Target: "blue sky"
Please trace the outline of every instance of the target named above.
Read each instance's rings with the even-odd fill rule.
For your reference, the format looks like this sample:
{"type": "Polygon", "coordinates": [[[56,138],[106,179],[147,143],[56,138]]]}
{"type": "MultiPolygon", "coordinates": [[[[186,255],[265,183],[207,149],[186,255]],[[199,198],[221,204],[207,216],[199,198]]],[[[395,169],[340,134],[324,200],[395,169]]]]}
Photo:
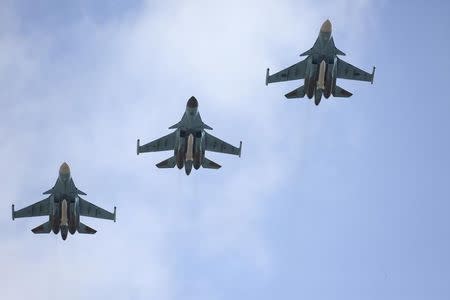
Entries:
{"type": "Polygon", "coordinates": [[[450,299],[450,233],[448,185],[449,180],[448,97],[445,92],[450,68],[448,53],[449,4],[398,1],[342,0],[321,2],[309,1],[198,1],[128,1],[126,7],[121,1],[83,1],[68,5],[53,0],[34,3],[3,1],[0,5],[0,138],[0,177],[2,181],[0,263],[0,296],[6,299],[74,299],[318,299],[450,299]],[[298,61],[300,53],[310,48],[324,19],[331,18],[336,46],[348,55],[343,59],[368,71],[376,64],[375,85],[341,80],[337,83],[355,94],[349,99],[328,99],[317,107],[308,99],[288,101],[282,96],[300,85],[301,81],[264,86],[265,68],[270,67],[273,73],[298,61]],[[182,170],[159,170],[153,165],[169,156],[170,152],[135,156],[135,139],[146,142],[168,133],[168,127],[180,119],[187,99],[193,94],[197,97],[204,122],[214,128],[213,134],[236,145],[243,140],[243,156],[239,158],[211,153],[208,157],[224,166],[218,171],[200,170],[187,177],[182,170]],[[65,242],[55,235],[35,236],[29,230],[46,220],[41,218],[10,220],[10,204],[22,207],[42,199],[41,193],[53,185],[60,163],[69,162],[77,186],[88,194],[86,199],[107,209],[118,206],[118,223],[85,218],[83,222],[98,230],[95,236],[73,235],[65,242]]]}

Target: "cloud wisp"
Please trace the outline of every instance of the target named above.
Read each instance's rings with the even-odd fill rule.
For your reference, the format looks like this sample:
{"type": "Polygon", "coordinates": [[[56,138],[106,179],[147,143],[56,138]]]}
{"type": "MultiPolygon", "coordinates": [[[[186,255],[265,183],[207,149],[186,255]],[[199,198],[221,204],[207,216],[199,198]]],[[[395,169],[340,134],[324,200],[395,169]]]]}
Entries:
{"type": "MultiPolygon", "coordinates": [[[[0,264],[8,269],[0,277],[4,299],[53,299],[62,294],[68,299],[93,298],[174,299],[182,295],[187,286],[181,274],[185,268],[198,267],[180,257],[176,249],[187,249],[182,257],[221,261],[234,260],[257,278],[270,275],[272,266],[270,246],[260,224],[267,215],[265,202],[277,199],[277,189],[289,180],[301,155],[301,146],[308,133],[300,133],[286,141],[286,137],[293,123],[280,115],[295,115],[282,105],[281,89],[264,87],[265,67],[282,66],[295,60],[298,53],[314,39],[323,17],[321,8],[308,1],[233,1],[212,3],[208,1],[169,2],[165,5],[145,4],[128,17],[99,24],[92,15],[69,25],[66,36],[37,29],[29,34],[16,29],[19,23],[12,7],[1,36],[0,75],[2,110],[0,161],[4,195],[0,211],[10,211],[11,200],[20,208],[41,199],[39,193],[53,185],[59,163],[69,161],[76,184],[88,193],[87,199],[108,209],[118,205],[118,222],[114,224],[95,220],[85,220],[99,231],[94,237],[70,236],[65,243],[55,236],[34,236],[27,230],[43,220],[37,219],[11,221],[6,213],[0,219],[0,225],[7,230],[0,248],[0,264]],[[192,95],[198,97],[203,120],[215,129],[214,134],[234,144],[244,141],[242,159],[211,154],[211,158],[225,166],[217,172],[202,169],[188,177],[177,170],[157,170],[154,164],[165,158],[168,153],[136,156],[134,147],[136,138],[148,141],[167,133],[167,128],[181,117],[186,100],[192,95]],[[23,289],[24,282],[42,289],[23,289]],[[282,54],[288,48],[290,55],[282,54]]],[[[217,287],[208,282],[200,282],[205,289],[194,294],[208,299],[221,298],[217,287]]],[[[368,12],[369,2],[358,2],[349,18],[357,22],[368,12]]],[[[308,113],[295,114],[297,127],[308,118],[308,113]]],[[[344,11],[334,18],[344,18],[344,11]]]]}

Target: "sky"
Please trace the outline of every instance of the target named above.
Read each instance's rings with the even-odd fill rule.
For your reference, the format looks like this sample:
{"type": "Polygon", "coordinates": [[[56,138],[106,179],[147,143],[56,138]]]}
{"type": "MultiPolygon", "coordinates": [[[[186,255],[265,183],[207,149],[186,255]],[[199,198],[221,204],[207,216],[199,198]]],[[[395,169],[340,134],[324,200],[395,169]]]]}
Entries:
{"type": "Polygon", "coordinates": [[[372,0],[298,1],[203,1],[26,1],[1,0],[0,9],[0,184],[3,194],[0,204],[0,299],[157,299],[161,300],[284,299],[338,300],[381,299],[450,299],[450,293],[449,142],[448,133],[450,104],[446,90],[450,67],[448,32],[450,4],[439,1],[376,1],[372,0]],[[339,85],[355,94],[349,99],[324,99],[318,107],[309,99],[286,100],[283,95],[301,85],[301,81],[264,85],[266,67],[275,72],[300,61],[299,54],[313,46],[322,22],[331,19],[336,46],[348,55],[342,59],[368,71],[377,66],[374,84],[338,80],[339,85]],[[189,177],[179,169],[159,170],[154,165],[172,155],[168,152],[136,155],[136,138],[145,143],[171,132],[167,128],[180,120],[188,98],[196,95],[203,121],[214,128],[212,134],[234,145],[243,140],[242,158],[209,152],[206,156],[224,166],[219,170],[194,170],[189,177]],[[45,198],[42,193],[54,185],[61,162],[69,162],[76,186],[88,194],[85,199],[110,211],[117,205],[117,222],[85,218],[81,221],[99,231],[94,235],[72,235],[64,242],[59,235],[35,235],[29,230],[46,221],[45,217],[11,220],[11,204],[21,208],[45,198]]]}

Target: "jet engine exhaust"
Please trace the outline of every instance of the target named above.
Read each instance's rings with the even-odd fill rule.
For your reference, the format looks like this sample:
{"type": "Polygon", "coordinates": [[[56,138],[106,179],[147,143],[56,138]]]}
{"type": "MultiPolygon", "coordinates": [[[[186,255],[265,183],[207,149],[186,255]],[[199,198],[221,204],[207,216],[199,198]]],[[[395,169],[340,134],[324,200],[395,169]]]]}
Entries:
{"type": "Polygon", "coordinates": [[[200,168],[201,164],[201,158],[200,151],[197,151],[194,156],[194,164],[193,164],[195,169],[198,170],[200,168]]]}

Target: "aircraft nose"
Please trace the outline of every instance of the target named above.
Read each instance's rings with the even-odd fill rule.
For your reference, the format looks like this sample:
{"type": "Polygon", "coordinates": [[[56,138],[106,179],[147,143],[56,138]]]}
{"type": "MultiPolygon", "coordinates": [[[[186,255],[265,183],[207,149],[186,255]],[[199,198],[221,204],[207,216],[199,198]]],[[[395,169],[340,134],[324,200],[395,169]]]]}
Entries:
{"type": "Polygon", "coordinates": [[[198,103],[197,99],[193,96],[188,100],[187,105],[187,107],[190,108],[196,108],[198,107],[198,103]]]}
{"type": "Polygon", "coordinates": [[[65,175],[70,174],[70,169],[67,163],[65,161],[61,166],[59,172],[61,175],[65,175]]]}
{"type": "Polygon", "coordinates": [[[322,25],[320,31],[320,32],[327,33],[331,33],[332,31],[332,25],[329,19],[327,19],[322,25]]]}

